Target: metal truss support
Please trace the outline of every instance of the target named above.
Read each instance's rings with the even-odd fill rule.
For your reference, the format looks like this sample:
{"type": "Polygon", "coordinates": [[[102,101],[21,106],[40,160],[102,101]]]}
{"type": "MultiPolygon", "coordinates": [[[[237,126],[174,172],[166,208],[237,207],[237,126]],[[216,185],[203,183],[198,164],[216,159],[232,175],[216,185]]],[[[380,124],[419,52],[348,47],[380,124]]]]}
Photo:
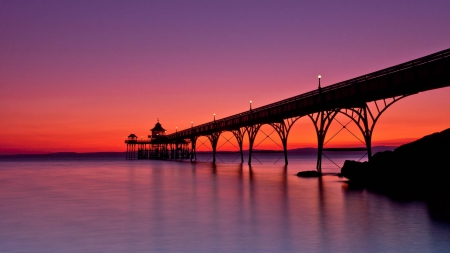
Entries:
{"type": "Polygon", "coordinates": [[[194,159],[196,162],[196,144],[198,137],[199,136],[192,136],[190,140],[191,140],[191,150],[190,161],[192,162],[194,159]]]}
{"type": "Polygon", "coordinates": [[[322,156],[325,137],[329,127],[334,118],[337,114],[339,110],[326,110],[317,113],[309,114],[307,115],[310,117],[314,124],[316,131],[318,143],[318,154],[316,168],[319,173],[322,173],[321,168],[322,170],[322,156]]]}
{"type": "Polygon", "coordinates": [[[246,132],[247,131],[249,139],[249,156],[248,165],[251,165],[253,148],[255,138],[262,124],[256,124],[254,125],[245,127],[246,132]]]}
{"type": "Polygon", "coordinates": [[[384,99],[365,103],[363,106],[359,107],[345,109],[341,109],[340,112],[350,118],[357,126],[363,135],[367,151],[368,160],[370,161],[372,157],[372,137],[375,126],[378,120],[382,113],[393,104],[408,95],[403,95],[401,96],[394,97],[390,100],[384,99]],[[368,103],[373,103],[375,110],[371,110],[368,103]]]}
{"type": "Polygon", "coordinates": [[[236,130],[231,130],[231,131],[235,137],[238,143],[239,148],[240,152],[241,159],[241,163],[242,165],[244,161],[243,154],[243,143],[244,135],[246,130],[245,129],[241,130],[240,128],[236,130]]]}
{"type": "Polygon", "coordinates": [[[213,153],[213,164],[217,163],[216,162],[216,158],[217,144],[220,137],[221,133],[220,131],[216,132],[215,132],[207,136],[208,139],[210,140],[213,153]]]}
{"type": "Polygon", "coordinates": [[[285,161],[285,165],[288,165],[287,145],[288,136],[291,129],[293,125],[300,117],[295,117],[291,118],[285,119],[283,121],[275,123],[270,123],[270,124],[275,130],[278,134],[280,138],[282,143],[285,161]]]}

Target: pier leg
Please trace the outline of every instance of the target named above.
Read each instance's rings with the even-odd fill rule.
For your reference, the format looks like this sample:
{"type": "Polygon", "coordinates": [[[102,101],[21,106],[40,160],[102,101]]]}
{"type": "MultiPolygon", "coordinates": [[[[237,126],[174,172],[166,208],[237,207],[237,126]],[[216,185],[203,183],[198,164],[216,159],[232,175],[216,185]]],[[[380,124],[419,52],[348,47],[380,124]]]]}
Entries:
{"type": "Polygon", "coordinates": [[[318,144],[318,154],[316,166],[316,169],[321,175],[322,171],[322,156],[325,137],[329,127],[332,121],[336,115],[339,111],[335,110],[326,110],[317,113],[309,114],[308,116],[310,117],[314,124],[317,136],[318,144]]]}
{"type": "Polygon", "coordinates": [[[245,128],[242,132],[241,129],[236,129],[238,130],[232,130],[232,132],[236,139],[237,140],[240,151],[241,160],[241,164],[245,163],[244,162],[243,153],[243,140],[245,132],[245,128]]]}
{"type": "Polygon", "coordinates": [[[130,146],[130,159],[135,159],[135,146],[136,145],[132,144],[130,146]]]}
{"type": "Polygon", "coordinates": [[[287,146],[287,137],[286,139],[282,140],[283,150],[285,161],[285,166],[288,165],[288,161],[287,146]]]}
{"type": "Polygon", "coordinates": [[[367,149],[368,160],[371,161],[372,157],[372,149],[371,145],[372,139],[372,135],[371,133],[367,133],[367,136],[365,136],[366,147],[367,149]]]}
{"type": "Polygon", "coordinates": [[[182,158],[183,159],[188,159],[189,157],[189,148],[187,143],[183,144],[182,145],[182,151],[181,149],[182,155],[181,154],[182,158]]]}
{"type": "Polygon", "coordinates": [[[292,117],[294,118],[289,118],[277,123],[271,123],[270,125],[275,129],[278,134],[280,138],[282,143],[285,161],[285,165],[288,165],[287,143],[289,133],[293,125],[300,117],[292,117]]]}
{"type": "Polygon", "coordinates": [[[184,150],[184,157],[187,159],[191,158],[190,157],[189,143],[188,145],[186,142],[184,150]]]}
{"type": "Polygon", "coordinates": [[[171,159],[176,160],[179,158],[178,149],[178,145],[179,147],[178,143],[173,143],[170,145],[171,153],[171,159]]]}
{"type": "Polygon", "coordinates": [[[248,165],[251,165],[252,158],[252,154],[254,142],[256,136],[259,130],[262,125],[263,124],[254,124],[256,125],[246,127],[246,130],[248,134],[249,140],[249,156],[248,165]]]}
{"type": "Polygon", "coordinates": [[[319,132],[318,134],[317,132],[318,148],[318,154],[316,166],[317,171],[320,173],[323,171],[321,171],[322,167],[322,158],[323,150],[325,135],[323,132],[319,132]]]}
{"type": "Polygon", "coordinates": [[[221,132],[216,132],[207,136],[211,143],[213,154],[213,164],[217,163],[216,162],[216,152],[218,140],[220,137],[221,132]]]}
{"type": "MultiPolygon", "coordinates": [[[[370,107],[369,109],[366,103],[366,105],[363,109],[363,116],[361,119],[362,121],[364,126],[364,130],[361,129],[363,134],[367,150],[367,152],[368,160],[370,161],[372,157],[372,150],[371,146],[372,136],[372,130],[371,132],[369,128],[368,111],[370,111],[370,107]]],[[[373,125],[374,127],[375,123],[375,121],[373,125]]]]}
{"type": "Polygon", "coordinates": [[[198,136],[195,136],[191,138],[191,150],[190,161],[192,162],[194,159],[196,162],[196,143],[198,136]]]}

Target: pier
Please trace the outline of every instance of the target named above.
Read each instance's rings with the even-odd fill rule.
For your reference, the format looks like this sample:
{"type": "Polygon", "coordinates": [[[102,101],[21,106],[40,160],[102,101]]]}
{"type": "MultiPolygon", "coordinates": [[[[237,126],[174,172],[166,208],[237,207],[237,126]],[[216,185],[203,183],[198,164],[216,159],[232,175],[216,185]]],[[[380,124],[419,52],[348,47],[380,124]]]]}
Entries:
{"type": "Polygon", "coordinates": [[[285,166],[288,164],[287,147],[289,133],[296,121],[302,117],[308,117],[314,125],[317,138],[317,160],[316,169],[321,172],[325,138],[330,125],[338,113],[347,116],[358,128],[364,138],[365,148],[369,161],[372,156],[372,137],[376,124],[380,117],[391,105],[404,98],[422,92],[450,86],[450,48],[436,53],[325,87],[320,86],[321,75],[318,76],[318,89],[257,108],[252,108],[250,100],[250,109],[221,119],[214,120],[194,127],[192,123],[190,128],[168,134],[158,121],[147,139],[138,140],[137,136],[133,134],[129,135],[125,141],[127,148],[126,159],[164,159],[169,160],[188,159],[192,161],[196,161],[196,144],[198,137],[205,136],[210,140],[214,164],[216,160],[216,151],[219,138],[222,133],[227,131],[232,133],[236,139],[240,150],[241,163],[245,162],[242,149],[244,138],[248,137],[249,147],[248,165],[251,165],[255,138],[262,125],[271,125],[280,138],[283,148],[285,166]]]}

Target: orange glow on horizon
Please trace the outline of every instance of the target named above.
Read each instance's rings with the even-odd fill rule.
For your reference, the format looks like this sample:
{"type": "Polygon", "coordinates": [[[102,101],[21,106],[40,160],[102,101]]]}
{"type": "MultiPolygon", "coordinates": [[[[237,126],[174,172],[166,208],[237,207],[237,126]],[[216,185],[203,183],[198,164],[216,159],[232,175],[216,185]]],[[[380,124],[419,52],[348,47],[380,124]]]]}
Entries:
{"type": "MultiPolygon", "coordinates": [[[[10,124],[3,128],[0,137],[2,143],[0,154],[35,153],[66,152],[121,152],[125,150],[124,138],[131,133],[146,138],[155,123],[157,117],[161,117],[161,124],[170,133],[175,132],[179,125],[178,130],[190,128],[191,116],[195,116],[194,122],[210,122],[193,113],[184,115],[180,112],[170,110],[165,113],[158,113],[151,118],[144,119],[137,113],[129,113],[127,108],[112,112],[102,108],[103,113],[98,113],[83,105],[77,106],[52,108],[52,112],[42,116],[14,117],[12,113],[6,116],[13,119],[10,124]],[[74,118],[70,115],[84,113],[83,117],[74,118]],[[166,113],[166,117],[159,116],[166,113]]],[[[450,107],[446,98],[450,96],[450,88],[417,94],[396,103],[382,115],[375,128],[372,142],[372,146],[398,146],[434,132],[442,131],[450,126],[450,107]],[[420,107],[426,103],[427,107],[420,107]]],[[[316,137],[313,126],[309,118],[305,117],[295,123],[290,133],[288,141],[288,149],[311,147],[316,147],[316,137]]],[[[327,134],[327,140],[340,130],[342,130],[324,146],[329,147],[362,147],[362,135],[352,122],[346,128],[353,133],[343,130],[338,123],[333,122],[327,134]]],[[[258,134],[254,145],[259,144],[255,149],[281,150],[279,137],[270,126],[264,125],[258,134]],[[267,137],[264,141],[264,133],[269,134],[273,141],[267,137]]],[[[221,134],[230,140],[235,146],[226,142],[223,137],[219,141],[220,150],[236,151],[236,140],[227,132],[221,134]]],[[[25,109],[20,113],[20,107],[16,107],[15,114],[26,116],[25,109]]],[[[244,149],[248,148],[248,136],[244,137],[244,149]]],[[[347,123],[345,116],[338,118],[340,122],[347,123]]]]}

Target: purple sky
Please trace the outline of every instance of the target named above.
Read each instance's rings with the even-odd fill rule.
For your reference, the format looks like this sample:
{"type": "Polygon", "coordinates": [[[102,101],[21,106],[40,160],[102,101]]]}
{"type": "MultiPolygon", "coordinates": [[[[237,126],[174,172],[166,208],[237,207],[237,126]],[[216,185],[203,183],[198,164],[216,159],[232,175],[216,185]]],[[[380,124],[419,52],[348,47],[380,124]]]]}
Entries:
{"type": "MultiPolygon", "coordinates": [[[[131,132],[145,135],[159,117],[167,130],[189,127],[191,120],[199,124],[211,120],[214,112],[220,118],[248,109],[248,100],[252,100],[255,107],[315,89],[317,85],[317,75],[321,73],[324,86],[449,48],[450,44],[450,1],[108,1],[0,1],[0,118],[3,123],[0,141],[10,147],[0,153],[79,150],[86,146],[93,147],[85,150],[119,150],[123,147],[122,138],[131,132]],[[77,140],[73,147],[58,141],[49,142],[49,138],[77,140]],[[25,147],[15,142],[16,138],[33,140],[32,147],[25,147]]],[[[422,96],[404,104],[396,110],[421,103],[436,109],[449,106],[450,89],[443,89],[432,96],[422,96]]],[[[444,117],[435,127],[449,125],[450,119],[444,117]]],[[[413,123],[406,113],[401,120],[407,125],[413,123]]],[[[400,138],[416,137],[399,130],[400,138]]],[[[421,108],[423,115],[431,108],[421,108]]]]}

